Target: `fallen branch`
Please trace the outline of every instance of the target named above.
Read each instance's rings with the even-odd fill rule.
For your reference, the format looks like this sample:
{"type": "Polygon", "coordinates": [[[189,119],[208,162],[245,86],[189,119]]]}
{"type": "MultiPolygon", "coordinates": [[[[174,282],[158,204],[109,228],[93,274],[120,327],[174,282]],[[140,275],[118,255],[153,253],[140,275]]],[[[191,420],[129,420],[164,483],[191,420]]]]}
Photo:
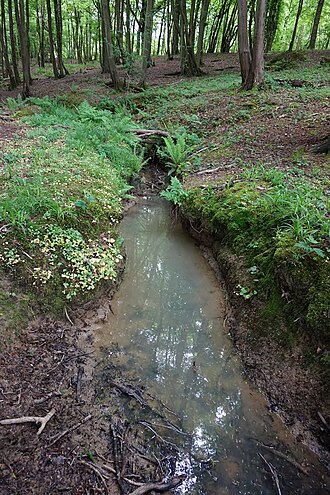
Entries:
{"type": "Polygon", "coordinates": [[[137,135],[137,137],[141,138],[149,136],[157,136],[168,137],[169,135],[170,134],[166,131],[159,130],[155,129],[130,129],[129,132],[131,132],[137,135]]]}
{"type": "Polygon", "coordinates": [[[69,315],[67,310],[65,306],[64,309],[65,315],[67,319],[72,326],[74,326],[74,324],[72,320],[69,315]]]}
{"type": "Polygon", "coordinates": [[[46,396],[45,396],[41,398],[37,399],[36,399],[33,401],[37,404],[40,404],[46,401],[55,396],[59,396],[63,395],[60,393],[62,392],[56,391],[48,393],[46,396]]]}
{"type": "Polygon", "coordinates": [[[147,483],[141,486],[132,492],[131,493],[130,495],[142,495],[149,492],[153,491],[160,492],[165,492],[169,490],[173,489],[179,486],[186,478],[185,474],[171,479],[170,481],[166,483],[160,482],[155,482],[147,483]]]}
{"type": "Polygon", "coordinates": [[[79,463],[84,465],[86,466],[95,472],[99,477],[100,478],[105,489],[106,494],[108,494],[109,493],[107,484],[106,480],[107,476],[101,473],[97,467],[92,464],[82,460],[83,461],[79,461],[79,463]]]}
{"type": "Polygon", "coordinates": [[[221,167],[219,166],[220,167],[206,169],[195,172],[196,175],[200,175],[213,173],[218,171],[221,167]]]}
{"type": "Polygon", "coordinates": [[[328,431],[330,431],[330,427],[326,421],[324,417],[321,413],[321,412],[318,411],[317,413],[319,418],[328,431]]]}
{"type": "Polygon", "coordinates": [[[278,457],[285,460],[291,464],[307,476],[309,475],[308,471],[296,461],[282,452],[278,450],[271,446],[265,444],[261,442],[256,439],[252,439],[260,445],[267,450],[271,452],[278,457]]]}
{"type": "Polygon", "coordinates": [[[264,456],[260,453],[258,453],[258,454],[266,464],[268,467],[270,471],[275,482],[276,487],[278,492],[278,495],[282,495],[282,494],[281,490],[277,473],[275,469],[272,465],[272,464],[268,462],[264,456]]]}
{"type": "Polygon", "coordinates": [[[62,432],[61,434],[57,435],[56,436],[54,440],[49,444],[48,443],[48,447],[52,446],[56,443],[62,438],[69,433],[73,431],[85,423],[92,418],[92,415],[88,415],[81,421],[75,425],[68,429],[62,432]]]}
{"type": "Polygon", "coordinates": [[[56,412],[53,408],[47,415],[43,417],[35,416],[29,416],[10,419],[8,419],[0,420],[0,425],[7,425],[20,424],[32,422],[32,423],[36,423],[41,425],[37,433],[38,437],[41,434],[45,427],[48,422],[56,412]]]}

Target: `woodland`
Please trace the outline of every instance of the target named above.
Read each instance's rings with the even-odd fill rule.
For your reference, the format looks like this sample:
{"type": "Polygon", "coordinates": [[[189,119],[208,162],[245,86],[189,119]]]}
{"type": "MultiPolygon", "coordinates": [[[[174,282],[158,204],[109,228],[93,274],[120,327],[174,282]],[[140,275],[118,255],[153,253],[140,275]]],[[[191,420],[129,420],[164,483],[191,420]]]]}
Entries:
{"type": "Polygon", "coordinates": [[[247,89],[262,82],[263,52],[309,49],[328,49],[330,41],[329,24],[329,6],[322,0],[269,0],[234,1],[186,0],[159,1],[147,0],[133,2],[129,0],[81,2],[57,0],[1,0],[1,21],[0,32],[2,77],[9,80],[9,88],[15,88],[22,79],[23,86],[22,93],[23,99],[31,94],[31,61],[37,62],[39,68],[44,70],[46,62],[51,62],[53,74],[56,79],[64,77],[69,73],[64,60],[76,61],[79,65],[98,60],[103,73],[109,73],[113,86],[117,89],[126,82],[120,79],[116,65],[121,63],[128,77],[139,57],[138,83],[141,88],[147,84],[147,69],[152,63],[152,55],[166,55],[169,60],[180,54],[180,73],[189,76],[197,76],[203,73],[203,53],[239,51],[243,83],[247,89]]]}
{"type": "MultiPolygon", "coordinates": [[[[248,493],[329,494],[330,400],[330,220],[329,105],[330,89],[330,4],[322,0],[39,0],[0,0],[1,15],[0,30],[0,495],[120,494],[167,493],[199,493],[188,480],[207,479],[203,493],[222,495],[245,493],[244,472],[255,469],[248,493]],[[226,296],[222,316],[225,332],[230,338],[244,370],[244,381],[251,383],[250,402],[261,402],[266,431],[265,438],[238,437],[238,451],[260,449],[247,463],[223,450],[214,457],[192,453],[193,435],[184,429],[184,416],[152,391],[140,376],[143,359],[132,361],[114,337],[110,347],[97,349],[98,331],[113,320],[112,299],[124,276],[126,259],[125,242],[118,230],[121,221],[135,203],[148,196],[171,205],[170,217],[187,231],[215,271],[226,296]],[[174,469],[187,455],[195,471],[174,469]],[[284,422],[286,432],[272,439],[273,425],[284,422]]],[[[194,359],[186,368],[194,387],[204,380],[200,363],[194,359]]],[[[192,341],[198,354],[198,338],[185,328],[187,349],[192,341]]],[[[226,396],[226,383],[216,384],[226,396]]],[[[185,395],[175,389],[169,398],[185,395]]],[[[253,408],[244,412],[255,421],[253,408]]],[[[233,422],[229,413],[224,421],[233,422]]]]}

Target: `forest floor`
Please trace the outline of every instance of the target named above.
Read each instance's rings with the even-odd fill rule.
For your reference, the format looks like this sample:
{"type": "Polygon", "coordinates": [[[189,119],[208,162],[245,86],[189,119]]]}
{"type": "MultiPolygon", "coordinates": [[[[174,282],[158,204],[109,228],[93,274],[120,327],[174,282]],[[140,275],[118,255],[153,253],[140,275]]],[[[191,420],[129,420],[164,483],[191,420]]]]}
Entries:
{"type": "MultiPolygon", "coordinates": [[[[54,409],[54,414],[39,437],[36,433],[38,427],[29,425],[14,425],[0,431],[0,495],[56,494],[69,493],[73,495],[105,493],[119,494],[121,482],[114,451],[118,450],[115,432],[109,444],[108,419],[112,412],[107,405],[98,400],[93,381],[93,370],[97,364],[93,352],[93,327],[106,319],[108,309],[106,299],[100,299],[68,313],[60,321],[50,316],[35,315],[22,290],[3,275],[0,287],[0,324],[3,330],[0,366],[0,417],[43,416],[54,409]]],[[[240,95],[237,91],[239,76],[238,57],[234,54],[210,54],[206,56],[204,70],[210,82],[207,89],[199,91],[199,79],[194,79],[193,89],[189,90],[190,80],[179,75],[179,61],[156,58],[154,67],[149,68],[148,83],[151,87],[144,93],[130,93],[129,89],[118,97],[121,101],[126,99],[139,124],[155,128],[171,129],[173,125],[182,125],[192,133],[203,135],[200,146],[203,173],[192,173],[186,177],[186,187],[205,186],[209,182],[226,180],[228,173],[234,178],[242,172],[244,162],[263,163],[265,167],[294,168],[296,173],[327,181],[330,176],[328,156],[311,154],[311,148],[329,133],[329,64],[327,77],[325,70],[318,76],[321,59],[330,56],[328,52],[309,52],[296,74],[294,69],[271,73],[268,82],[271,92],[240,95]],[[221,76],[231,79],[231,89],[221,92],[221,76]],[[290,80],[302,80],[302,87],[292,87],[290,80]],[[314,69],[314,79],[309,82],[308,73],[314,69]],[[170,93],[173,86],[179,85],[178,93],[170,93]],[[169,86],[168,93],[158,94],[165,86],[169,86]],[[174,100],[181,91],[182,99],[174,100]]],[[[279,371],[279,376],[272,382],[273,360],[269,360],[261,374],[253,370],[267,357],[263,354],[253,362],[249,362],[250,374],[270,399],[271,408],[284,408],[284,416],[288,425],[297,426],[296,437],[323,455],[314,435],[316,419],[309,416],[309,401],[320,401],[316,389],[320,383],[314,374],[289,370],[289,360],[279,371]],[[301,417],[304,426],[298,427],[296,417],[301,417]]],[[[108,76],[100,74],[98,67],[71,67],[76,72],[58,81],[39,73],[31,88],[34,97],[62,96],[72,105],[77,105],[84,99],[96,104],[103,100],[105,108],[117,99],[109,91],[108,76]]],[[[19,97],[19,89],[10,92],[0,88],[0,148],[9,144],[18,147],[28,129],[7,106],[6,99],[19,97]]],[[[147,475],[139,479],[145,482],[153,476],[160,476],[159,467],[146,458],[146,452],[141,439],[139,459],[131,453],[132,474],[144,469],[147,475]],[[143,457],[146,464],[140,464],[143,457]]],[[[132,492],[136,487],[134,476],[126,486],[132,492]]],[[[123,426],[114,425],[122,435],[127,434],[123,426]]],[[[135,74],[129,75],[123,74],[133,85],[135,74]]],[[[322,409],[324,415],[329,421],[328,410],[322,409]]]]}

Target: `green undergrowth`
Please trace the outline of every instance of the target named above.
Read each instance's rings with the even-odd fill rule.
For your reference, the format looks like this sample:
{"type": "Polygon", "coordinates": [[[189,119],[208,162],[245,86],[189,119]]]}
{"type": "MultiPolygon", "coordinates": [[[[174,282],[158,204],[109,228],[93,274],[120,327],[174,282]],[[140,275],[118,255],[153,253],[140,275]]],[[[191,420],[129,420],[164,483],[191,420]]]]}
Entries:
{"type": "MultiPolygon", "coordinates": [[[[16,115],[22,116],[29,129],[26,139],[7,146],[3,149],[1,158],[3,166],[0,182],[0,218],[1,222],[0,241],[0,259],[2,267],[28,288],[41,295],[39,301],[53,309],[64,307],[65,301],[79,300],[89,291],[93,290],[105,281],[115,279],[122,259],[120,242],[117,233],[117,226],[122,214],[122,205],[130,190],[129,179],[138,173],[142,165],[142,158],[135,135],[130,131],[134,126],[130,118],[124,115],[94,108],[84,101],[76,108],[67,108],[61,98],[46,99],[32,99],[16,108],[16,115]]],[[[12,107],[16,104],[9,102],[12,107]]]]}
{"type": "Polygon", "coordinates": [[[298,177],[274,168],[269,169],[260,166],[246,169],[239,179],[227,178],[227,182],[211,183],[206,187],[185,190],[175,177],[165,193],[166,197],[182,207],[185,214],[196,221],[197,225],[202,222],[207,229],[236,255],[244,258],[246,277],[235,288],[235,293],[245,299],[257,297],[266,301],[264,317],[272,313],[272,308],[276,310],[283,307],[291,327],[307,327],[312,341],[330,344],[329,308],[330,292],[330,224],[329,220],[330,200],[327,191],[330,185],[325,180],[309,179],[305,177],[298,177]]]}

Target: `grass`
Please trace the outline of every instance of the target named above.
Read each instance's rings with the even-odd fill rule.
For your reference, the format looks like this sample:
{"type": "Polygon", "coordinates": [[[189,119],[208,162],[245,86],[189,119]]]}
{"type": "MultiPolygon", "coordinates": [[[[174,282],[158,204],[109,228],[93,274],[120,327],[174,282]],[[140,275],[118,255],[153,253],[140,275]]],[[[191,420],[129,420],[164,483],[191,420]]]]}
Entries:
{"type": "Polygon", "coordinates": [[[60,307],[67,300],[71,301],[94,289],[103,281],[115,279],[122,257],[116,229],[122,214],[122,204],[130,189],[128,182],[139,170],[142,165],[142,159],[136,139],[130,129],[135,126],[128,117],[118,113],[112,115],[107,111],[94,109],[85,101],[75,109],[67,108],[60,99],[45,99],[40,100],[34,99],[22,105],[18,112],[25,108],[33,108],[33,114],[23,119],[31,129],[27,138],[18,147],[9,145],[4,149],[2,157],[4,168],[0,183],[1,194],[0,205],[0,216],[2,227],[0,242],[0,257],[2,266],[9,272],[16,275],[26,285],[42,294],[44,301],[51,304],[55,293],[60,307]]]}

